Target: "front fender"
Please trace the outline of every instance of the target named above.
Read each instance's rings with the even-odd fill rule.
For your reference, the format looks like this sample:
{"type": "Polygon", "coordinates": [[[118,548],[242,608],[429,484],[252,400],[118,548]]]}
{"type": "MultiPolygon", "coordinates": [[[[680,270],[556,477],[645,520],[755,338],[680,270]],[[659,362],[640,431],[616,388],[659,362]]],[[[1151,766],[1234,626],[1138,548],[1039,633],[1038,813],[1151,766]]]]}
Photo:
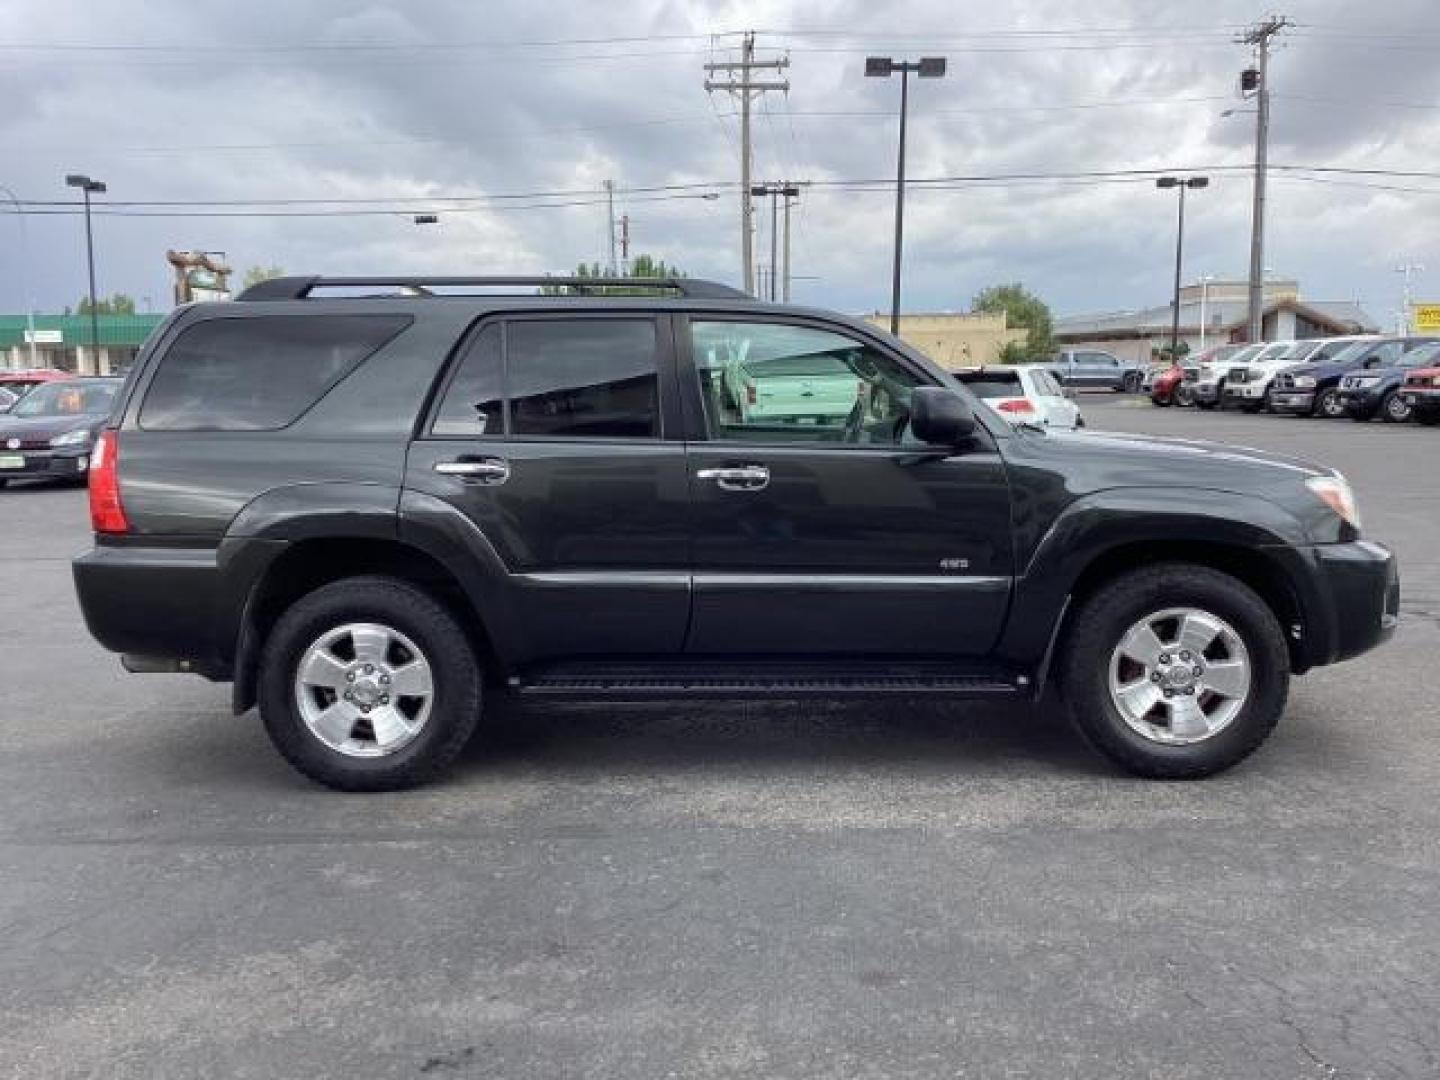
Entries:
{"type": "Polygon", "coordinates": [[[1075,500],[1058,515],[1029,551],[1017,552],[1017,561],[1025,568],[1016,580],[1010,615],[996,651],[1000,658],[1023,668],[1037,668],[1052,642],[1068,600],[1079,578],[1097,559],[1126,547],[1199,543],[1253,550],[1257,559],[1271,559],[1265,548],[1282,551],[1309,541],[1300,522],[1278,505],[1261,497],[1220,490],[1139,487],[1099,491],[1075,500]]]}

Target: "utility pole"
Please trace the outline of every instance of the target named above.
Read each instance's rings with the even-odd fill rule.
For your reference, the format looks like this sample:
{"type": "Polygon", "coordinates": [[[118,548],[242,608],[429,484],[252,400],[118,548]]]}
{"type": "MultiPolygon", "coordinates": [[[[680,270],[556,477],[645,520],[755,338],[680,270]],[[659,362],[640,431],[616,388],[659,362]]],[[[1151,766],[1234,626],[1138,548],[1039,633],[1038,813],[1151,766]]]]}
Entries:
{"type": "Polygon", "coordinates": [[[707,78],[704,83],[706,91],[725,90],[739,100],[741,121],[741,176],[740,185],[741,207],[741,253],[745,293],[754,294],[753,231],[753,210],[751,200],[751,106],[756,97],[767,91],[789,92],[789,82],[784,80],[758,80],[750,78],[753,72],[765,70],[781,71],[789,66],[788,56],[765,60],[755,60],[755,33],[748,30],[742,37],[741,58],[737,61],[706,62],[704,69],[709,75],[724,73],[724,79],[707,78]]]}
{"type": "Polygon", "coordinates": [[[607,272],[612,278],[617,273],[616,250],[616,225],[614,209],[614,187],[613,180],[608,179],[603,183],[607,194],[608,216],[608,238],[609,258],[607,272]]]}
{"type": "Polygon", "coordinates": [[[1412,328],[1412,275],[1426,271],[1423,265],[1411,262],[1407,262],[1395,268],[1395,272],[1402,274],[1404,279],[1403,289],[1402,318],[1400,322],[1399,331],[1402,335],[1409,334],[1412,328]]]}
{"type": "Polygon", "coordinates": [[[784,227],[783,252],[783,279],[782,300],[785,304],[791,301],[791,213],[792,201],[798,197],[798,187],[790,187],[784,191],[784,205],[783,209],[784,227]]]}
{"type": "Polygon", "coordinates": [[[789,182],[754,184],[750,189],[750,195],[758,197],[768,196],[771,201],[770,246],[770,257],[768,271],[768,299],[773,302],[777,300],[777,288],[781,276],[777,264],[778,223],[777,219],[778,199],[783,196],[785,203],[785,267],[783,273],[785,284],[785,300],[789,300],[789,216],[790,198],[799,195],[799,186],[789,182]]]}
{"type": "Polygon", "coordinates": [[[629,224],[630,218],[625,213],[620,220],[621,229],[620,236],[622,271],[628,275],[630,242],[629,224]]]}
{"type": "Polygon", "coordinates": [[[1243,94],[1248,88],[1255,91],[1257,103],[1252,229],[1248,289],[1248,317],[1247,340],[1253,343],[1263,340],[1263,248],[1270,95],[1268,81],[1268,67],[1271,38],[1293,22],[1286,16],[1271,16],[1250,28],[1237,40],[1255,47],[1258,55],[1257,67],[1242,73],[1241,88],[1243,94]]]}

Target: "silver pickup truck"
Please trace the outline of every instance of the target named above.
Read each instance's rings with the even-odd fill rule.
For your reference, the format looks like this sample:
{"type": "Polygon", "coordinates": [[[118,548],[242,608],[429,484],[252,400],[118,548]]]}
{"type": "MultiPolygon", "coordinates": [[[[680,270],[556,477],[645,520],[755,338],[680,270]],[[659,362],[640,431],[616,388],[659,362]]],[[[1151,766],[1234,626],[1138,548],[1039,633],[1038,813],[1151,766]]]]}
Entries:
{"type": "Polygon", "coordinates": [[[1075,349],[1058,351],[1047,365],[1061,378],[1066,386],[1079,388],[1090,387],[1129,392],[1139,392],[1144,378],[1144,366],[1136,362],[1123,360],[1107,352],[1087,349],[1075,349]]]}

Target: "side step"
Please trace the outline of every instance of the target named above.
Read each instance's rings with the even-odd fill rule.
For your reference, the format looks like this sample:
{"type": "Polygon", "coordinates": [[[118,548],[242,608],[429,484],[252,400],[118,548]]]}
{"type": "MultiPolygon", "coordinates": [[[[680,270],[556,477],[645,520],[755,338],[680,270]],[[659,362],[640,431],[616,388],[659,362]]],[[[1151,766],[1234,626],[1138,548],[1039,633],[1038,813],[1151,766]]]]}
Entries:
{"type": "Polygon", "coordinates": [[[937,695],[957,697],[1011,696],[1029,692],[1030,678],[994,670],[975,670],[951,663],[922,664],[828,663],[781,664],[764,661],[741,663],[728,661],[720,663],[692,663],[684,666],[666,661],[652,664],[590,662],[553,665],[510,678],[510,688],[525,698],[634,700],[693,698],[889,697],[911,695],[937,695]]]}

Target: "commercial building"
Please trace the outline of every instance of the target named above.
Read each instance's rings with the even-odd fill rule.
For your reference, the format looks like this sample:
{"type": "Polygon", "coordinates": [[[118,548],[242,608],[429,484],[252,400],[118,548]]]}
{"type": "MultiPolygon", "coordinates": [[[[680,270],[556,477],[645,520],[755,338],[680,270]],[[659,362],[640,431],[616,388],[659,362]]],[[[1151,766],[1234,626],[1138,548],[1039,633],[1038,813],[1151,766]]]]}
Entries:
{"type": "MultiPolygon", "coordinates": [[[[1297,280],[1271,280],[1264,283],[1262,324],[1264,340],[1284,340],[1378,332],[1380,326],[1354,301],[1302,300],[1297,280]]],[[[1156,350],[1169,345],[1174,309],[1171,303],[1146,309],[1064,317],[1056,320],[1053,334],[1058,345],[1087,345],[1129,360],[1148,361],[1156,350]]],[[[1179,339],[1193,352],[1205,346],[1246,340],[1248,321],[1248,284],[1242,280],[1210,280],[1183,286],[1180,295],[1179,339]]]]}
{"type": "MultiPolygon", "coordinates": [[[[943,367],[949,369],[1000,363],[1000,352],[1007,344],[1026,341],[1026,330],[1009,329],[1005,313],[976,312],[972,313],[931,313],[901,314],[899,322],[899,336],[943,367]]],[[[889,315],[877,313],[866,316],[866,321],[884,329],[889,329],[889,315]]]]}
{"type": "Polygon", "coordinates": [[[129,368],[148,335],[166,317],[160,313],[96,316],[99,350],[91,348],[92,324],[89,315],[35,315],[33,351],[27,315],[0,315],[0,370],[36,367],[57,369],[84,375],[122,374],[129,368]]]}

